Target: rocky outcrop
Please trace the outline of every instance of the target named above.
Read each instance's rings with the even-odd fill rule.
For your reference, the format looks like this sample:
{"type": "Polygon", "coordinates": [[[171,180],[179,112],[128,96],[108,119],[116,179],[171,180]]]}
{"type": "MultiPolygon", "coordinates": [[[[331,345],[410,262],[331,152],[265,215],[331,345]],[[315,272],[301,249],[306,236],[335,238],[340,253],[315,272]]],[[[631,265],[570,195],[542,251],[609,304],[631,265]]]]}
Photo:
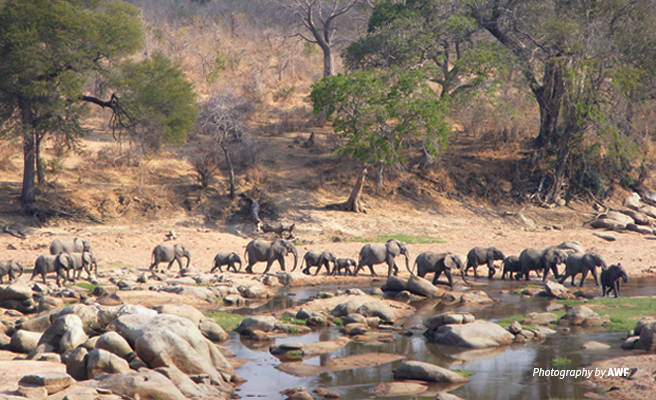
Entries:
{"type": "Polygon", "coordinates": [[[586,326],[600,326],[605,325],[610,322],[608,315],[601,317],[591,309],[588,306],[573,306],[558,322],[559,325],[586,326]]]}
{"type": "Polygon", "coordinates": [[[433,331],[427,331],[425,334],[430,341],[435,343],[444,345],[478,349],[508,345],[514,340],[514,336],[499,325],[492,322],[482,320],[478,320],[471,323],[460,325],[443,325],[433,331]]]}
{"type": "Polygon", "coordinates": [[[334,307],[330,314],[336,317],[345,317],[351,314],[360,314],[366,317],[378,317],[384,321],[391,322],[395,321],[397,317],[393,310],[382,300],[368,296],[355,296],[343,302],[334,307]]]}
{"type": "Polygon", "coordinates": [[[415,380],[431,382],[450,383],[461,383],[468,382],[469,379],[457,373],[445,368],[440,367],[436,365],[424,362],[414,361],[403,361],[394,371],[394,379],[401,380],[415,380]]]}
{"type": "Polygon", "coordinates": [[[553,297],[557,299],[570,299],[575,298],[564,285],[557,282],[551,280],[547,280],[544,285],[545,290],[548,297],[553,297]]]}

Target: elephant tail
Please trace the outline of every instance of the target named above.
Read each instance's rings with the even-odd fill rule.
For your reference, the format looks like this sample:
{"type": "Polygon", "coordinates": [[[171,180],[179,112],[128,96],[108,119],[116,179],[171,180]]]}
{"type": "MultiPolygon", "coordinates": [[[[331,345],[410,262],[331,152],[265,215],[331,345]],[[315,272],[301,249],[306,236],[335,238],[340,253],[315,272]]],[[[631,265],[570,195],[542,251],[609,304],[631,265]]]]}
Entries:
{"type": "Polygon", "coordinates": [[[415,260],[413,264],[412,269],[410,269],[408,263],[406,263],[406,267],[408,271],[411,275],[415,275],[414,271],[416,270],[417,262],[417,260],[415,260]]]}
{"type": "Polygon", "coordinates": [[[246,247],[244,251],[243,259],[245,264],[249,265],[249,259],[247,255],[248,255],[248,247],[246,247]]]}

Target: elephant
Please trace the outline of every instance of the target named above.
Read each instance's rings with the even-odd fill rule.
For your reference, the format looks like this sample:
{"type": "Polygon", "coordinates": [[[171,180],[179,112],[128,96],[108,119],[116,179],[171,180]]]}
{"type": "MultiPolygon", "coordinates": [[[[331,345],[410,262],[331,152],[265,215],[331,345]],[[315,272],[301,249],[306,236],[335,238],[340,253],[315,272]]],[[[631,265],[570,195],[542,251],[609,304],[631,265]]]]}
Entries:
{"type": "Polygon", "coordinates": [[[236,272],[240,271],[242,266],[242,259],[237,253],[233,252],[231,253],[218,253],[214,258],[213,265],[210,271],[212,274],[217,268],[221,272],[223,272],[221,267],[227,265],[226,271],[228,272],[231,267],[235,273],[236,272]],[[239,269],[237,269],[235,263],[239,263],[239,269]]]}
{"type": "Polygon", "coordinates": [[[606,269],[606,264],[599,254],[595,253],[575,253],[569,255],[566,260],[566,266],[565,273],[559,281],[562,284],[567,278],[571,276],[571,285],[575,287],[574,280],[576,275],[580,273],[582,274],[581,280],[579,286],[582,287],[589,270],[591,272],[595,281],[595,285],[599,288],[599,283],[596,268],[599,265],[602,269],[606,269]]]}
{"type": "Polygon", "coordinates": [[[344,269],[344,275],[349,274],[347,275],[352,275],[353,273],[350,268],[352,265],[354,268],[358,265],[355,260],[351,258],[338,258],[334,263],[334,267],[331,275],[337,275],[344,269]]]}
{"type": "Polygon", "coordinates": [[[151,271],[162,262],[169,262],[166,270],[170,269],[174,261],[177,261],[180,270],[183,270],[181,261],[183,257],[188,260],[184,269],[188,269],[189,267],[191,257],[188,249],[184,245],[180,244],[171,245],[169,244],[159,244],[153,249],[151,259],[153,261],[149,268],[151,271]]]}
{"type": "Polygon", "coordinates": [[[91,271],[94,271],[97,278],[97,261],[94,255],[89,252],[84,252],[82,253],[64,253],[57,255],[55,262],[55,267],[58,271],[62,269],[67,271],[67,279],[69,279],[69,272],[72,271],[72,281],[75,282],[76,278],[76,270],[77,272],[77,279],[81,278],[82,269],[89,275],[87,279],[91,279],[91,271]]]}
{"type": "Polygon", "coordinates": [[[268,273],[273,262],[277,260],[282,271],[285,271],[285,257],[288,253],[292,253],[294,257],[294,265],[291,271],[294,271],[297,266],[297,250],[292,241],[281,239],[277,239],[272,242],[256,239],[248,243],[245,250],[244,257],[247,255],[247,262],[246,273],[253,273],[253,265],[258,262],[264,261],[268,262],[263,273],[264,274],[268,273]]]}
{"type": "Polygon", "coordinates": [[[620,278],[626,283],[628,282],[628,276],[625,269],[620,264],[612,265],[601,272],[602,297],[609,295],[612,290],[616,299],[620,296],[620,278]]]}
{"type": "Polygon", "coordinates": [[[360,251],[358,263],[356,267],[353,275],[357,276],[359,272],[365,265],[369,267],[372,276],[376,276],[373,265],[384,263],[388,263],[388,276],[392,276],[392,272],[394,269],[394,275],[398,275],[398,268],[395,261],[395,257],[400,254],[405,255],[406,267],[410,272],[409,263],[409,253],[405,244],[395,239],[390,239],[385,244],[371,243],[364,245],[360,251]]]}
{"type": "Polygon", "coordinates": [[[3,282],[3,276],[8,275],[8,281],[16,280],[18,277],[22,276],[24,269],[21,263],[11,260],[7,262],[0,262],[0,284],[4,283],[3,282]],[[15,274],[18,272],[18,275],[15,274]]]}
{"type": "Polygon", "coordinates": [[[78,238],[67,238],[65,239],[56,239],[51,243],[50,250],[50,255],[55,255],[63,253],[74,253],[91,252],[91,248],[90,243],[86,240],[78,238]]]}
{"type": "Polygon", "coordinates": [[[417,275],[423,278],[428,273],[434,272],[434,276],[432,282],[434,286],[443,272],[447,278],[449,286],[453,288],[453,280],[451,272],[452,269],[459,269],[461,272],[461,276],[464,282],[468,283],[465,277],[464,270],[465,270],[463,262],[457,255],[450,253],[443,253],[423,252],[415,260],[413,267],[416,265],[417,269],[417,275]]]}
{"type": "Polygon", "coordinates": [[[504,267],[502,272],[501,279],[505,279],[507,273],[512,280],[515,272],[514,279],[519,280],[521,276],[521,263],[518,256],[511,255],[513,256],[508,256],[504,258],[503,263],[504,267]]]}
{"type": "Polygon", "coordinates": [[[521,265],[521,275],[523,275],[528,282],[529,278],[529,272],[535,270],[544,270],[542,280],[545,282],[550,269],[557,280],[559,276],[557,266],[559,264],[564,263],[569,255],[568,251],[560,249],[555,246],[551,246],[541,250],[533,248],[528,248],[522,251],[519,257],[521,265]]]}
{"type": "Polygon", "coordinates": [[[474,276],[478,279],[477,267],[482,264],[487,264],[488,270],[488,278],[491,279],[495,273],[494,262],[496,260],[503,260],[505,257],[502,251],[494,247],[484,248],[480,247],[472,248],[467,255],[467,261],[464,273],[466,276],[469,268],[473,267],[474,271],[474,276]]]}
{"type": "Polygon", "coordinates": [[[317,275],[324,265],[329,276],[332,272],[330,264],[332,262],[334,267],[334,264],[337,258],[331,252],[325,251],[321,252],[317,251],[307,251],[304,256],[301,267],[305,264],[305,268],[302,269],[302,272],[307,275],[310,275],[310,268],[315,265],[317,269],[314,275],[317,275]]]}
{"type": "Polygon", "coordinates": [[[58,254],[57,256],[48,254],[45,254],[38,257],[35,262],[34,267],[33,273],[30,280],[33,280],[37,275],[41,275],[45,284],[46,282],[46,274],[54,272],[57,274],[57,285],[61,287],[60,280],[60,276],[66,280],[69,278],[68,271],[63,268],[58,268],[59,264],[57,262],[58,254]],[[65,270],[67,274],[65,277],[63,274],[65,270]]]}

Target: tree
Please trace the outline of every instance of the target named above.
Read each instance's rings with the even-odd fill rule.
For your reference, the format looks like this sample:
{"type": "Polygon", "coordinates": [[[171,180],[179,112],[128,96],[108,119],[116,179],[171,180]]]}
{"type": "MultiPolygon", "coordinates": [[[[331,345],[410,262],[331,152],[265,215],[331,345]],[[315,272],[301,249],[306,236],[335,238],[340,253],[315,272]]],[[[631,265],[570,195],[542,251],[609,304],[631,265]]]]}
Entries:
{"type": "MultiPolygon", "coordinates": [[[[84,132],[81,121],[89,103],[110,107],[115,113],[114,122],[121,121],[120,129],[137,125],[146,114],[132,107],[138,102],[130,103],[127,85],[141,84],[132,87],[133,93],[140,91],[142,97],[134,96],[135,100],[153,101],[154,96],[149,96],[147,91],[156,88],[148,71],[137,77],[139,67],[164,66],[165,62],[157,57],[140,63],[116,64],[124,57],[134,53],[141,47],[142,33],[138,10],[125,2],[108,0],[81,1],[77,0],[7,0],[0,3],[0,115],[3,119],[12,118],[16,121],[11,130],[23,138],[24,175],[21,202],[25,205],[35,202],[35,176],[40,166],[40,145],[48,135],[60,135],[70,142],[84,132]],[[126,80],[121,92],[114,92],[108,101],[103,101],[84,92],[92,76],[102,79],[117,71],[122,72],[126,80]],[[135,77],[130,81],[131,74],[135,77]]],[[[190,127],[189,112],[186,119],[170,118],[170,112],[149,114],[164,133],[190,127]]],[[[166,94],[159,93],[162,97],[160,105],[173,103],[177,100],[166,100],[166,94]]],[[[193,110],[193,98],[187,96],[183,102],[193,110]]],[[[159,106],[141,104],[151,110],[159,106]]],[[[180,73],[173,80],[183,81],[180,73]]],[[[177,69],[173,67],[167,70],[169,74],[177,69]]]]}
{"type": "MultiPolygon", "coordinates": [[[[333,130],[346,141],[339,147],[339,153],[376,166],[376,190],[382,189],[384,166],[403,163],[414,145],[418,144],[432,155],[437,155],[439,151],[446,147],[450,129],[444,118],[448,112],[448,101],[439,98],[425,82],[426,76],[419,71],[409,71],[380,74],[370,71],[361,71],[348,75],[339,74],[334,77],[326,77],[313,85],[311,96],[315,114],[326,110],[328,118],[333,121],[333,130]]],[[[360,190],[366,173],[364,170],[359,181],[360,190]]]]}
{"type": "Polygon", "coordinates": [[[309,32],[312,36],[307,36],[301,33],[296,34],[303,39],[320,47],[323,53],[324,77],[334,75],[334,48],[336,43],[335,39],[337,31],[336,26],[336,20],[354,8],[362,0],[294,0],[289,4],[283,4],[290,12],[309,32]]]}
{"type": "Polygon", "coordinates": [[[499,75],[505,70],[509,59],[507,51],[488,36],[480,35],[476,21],[466,14],[463,1],[457,0],[409,0],[402,2],[385,1],[377,2],[369,19],[367,35],[349,46],[344,53],[345,64],[349,69],[395,68],[421,69],[428,75],[430,80],[440,85],[442,89],[440,95],[454,97],[460,93],[478,88],[487,81],[490,76],[499,75]]]}

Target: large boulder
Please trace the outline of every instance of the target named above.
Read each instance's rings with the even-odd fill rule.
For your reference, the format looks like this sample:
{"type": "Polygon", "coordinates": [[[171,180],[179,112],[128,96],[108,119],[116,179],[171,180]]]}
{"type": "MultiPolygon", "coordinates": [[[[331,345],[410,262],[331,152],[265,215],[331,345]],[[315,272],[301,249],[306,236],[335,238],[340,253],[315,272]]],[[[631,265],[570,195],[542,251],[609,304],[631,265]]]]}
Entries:
{"type": "Polygon", "coordinates": [[[392,275],[388,277],[385,285],[384,286],[386,291],[395,291],[399,292],[404,290],[407,284],[407,280],[397,277],[392,275]]]}
{"type": "Polygon", "coordinates": [[[462,325],[442,325],[438,329],[427,336],[432,342],[449,346],[453,346],[480,349],[499,346],[508,345],[513,342],[514,336],[506,330],[497,324],[483,320],[477,320],[471,323],[462,325]]]}
{"type": "Polygon", "coordinates": [[[86,380],[87,378],[87,368],[88,352],[86,348],[82,347],[77,348],[72,350],[69,350],[62,354],[61,358],[62,362],[66,365],[66,372],[75,379],[79,381],[86,380]]]}
{"type": "Polygon", "coordinates": [[[61,391],[72,385],[75,381],[68,374],[59,372],[46,372],[42,373],[38,373],[24,376],[19,382],[19,384],[29,385],[46,388],[48,395],[52,395],[61,391]]]}
{"type": "Polygon", "coordinates": [[[31,288],[25,284],[21,282],[15,282],[5,288],[2,296],[2,300],[14,300],[23,301],[32,299],[33,292],[31,288]]]}
{"type": "Polygon", "coordinates": [[[609,322],[608,316],[601,317],[587,306],[580,305],[571,308],[558,322],[559,325],[588,326],[594,326],[603,325],[609,322]]]}
{"type": "Polygon", "coordinates": [[[212,319],[203,318],[198,326],[202,334],[208,339],[214,342],[219,342],[226,341],[229,337],[228,333],[212,319]]]}
{"type": "Polygon", "coordinates": [[[570,299],[574,297],[564,285],[554,281],[548,280],[544,285],[546,292],[549,297],[554,297],[558,299],[570,299]]]}
{"type": "Polygon", "coordinates": [[[336,317],[345,317],[351,314],[357,313],[367,317],[378,317],[384,321],[395,321],[397,317],[393,310],[382,300],[380,299],[368,296],[352,296],[352,297],[334,307],[330,314],[336,317]]]}
{"type": "Polygon", "coordinates": [[[467,305],[474,305],[487,304],[494,303],[496,300],[489,297],[486,292],[479,290],[472,290],[474,291],[469,291],[462,294],[460,298],[460,303],[467,305]]]}
{"type": "Polygon", "coordinates": [[[602,218],[613,220],[625,225],[632,223],[635,223],[634,219],[629,216],[618,211],[608,211],[602,218]]]}
{"type": "Polygon", "coordinates": [[[403,361],[394,371],[394,379],[404,380],[402,379],[425,381],[430,382],[453,383],[462,383],[470,381],[469,379],[457,373],[430,363],[415,361],[403,361]]]}
{"type": "Polygon", "coordinates": [[[444,293],[444,289],[439,288],[434,285],[429,281],[416,275],[412,275],[408,280],[406,285],[404,289],[414,294],[432,298],[436,298],[440,297],[444,293]]]}
{"type": "Polygon", "coordinates": [[[95,348],[105,350],[122,358],[128,361],[132,361],[136,356],[126,339],[116,332],[110,331],[98,337],[98,338],[95,344],[95,348]]]}
{"type": "Polygon", "coordinates": [[[248,317],[241,321],[239,328],[240,332],[256,331],[269,332],[275,329],[276,321],[275,317],[269,316],[255,316],[253,317],[248,317]]]}
{"type": "Polygon", "coordinates": [[[124,374],[130,372],[130,368],[128,362],[122,358],[105,350],[99,349],[95,349],[88,353],[87,360],[87,378],[93,378],[101,374],[124,374]]]}
{"type": "Polygon", "coordinates": [[[162,374],[157,372],[142,368],[137,373],[133,373],[110,375],[102,375],[98,376],[98,380],[85,383],[90,386],[111,391],[111,393],[131,399],[150,400],[188,400],[173,383],[162,374]]]}
{"type": "Polygon", "coordinates": [[[191,306],[182,304],[168,304],[155,307],[153,308],[161,314],[165,314],[174,315],[184,318],[188,319],[198,326],[205,317],[203,313],[191,306]]]}
{"type": "Polygon", "coordinates": [[[39,345],[39,341],[43,334],[39,332],[33,332],[22,330],[17,330],[12,336],[9,345],[10,349],[15,352],[28,354],[35,349],[39,345]]]}
{"type": "Polygon", "coordinates": [[[475,317],[473,314],[466,312],[460,312],[451,311],[443,313],[430,317],[425,323],[425,325],[429,331],[437,330],[440,326],[452,324],[457,325],[471,323],[475,321],[475,317]]]}
{"type": "Polygon", "coordinates": [[[171,315],[159,314],[149,318],[142,315],[123,315],[113,322],[111,327],[125,338],[138,355],[150,368],[169,367],[176,367],[188,375],[206,375],[216,382],[230,381],[234,374],[233,368],[214,344],[204,337],[196,325],[187,319],[171,315]]]}
{"type": "Polygon", "coordinates": [[[651,321],[643,324],[638,330],[639,331],[640,343],[641,348],[648,351],[656,351],[656,321],[651,321]]]}
{"type": "Polygon", "coordinates": [[[77,347],[88,340],[88,338],[84,331],[82,321],[77,314],[66,314],[57,318],[51,327],[46,330],[39,341],[39,345],[44,344],[51,347],[54,351],[62,353],[66,351],[77,347]]]}

